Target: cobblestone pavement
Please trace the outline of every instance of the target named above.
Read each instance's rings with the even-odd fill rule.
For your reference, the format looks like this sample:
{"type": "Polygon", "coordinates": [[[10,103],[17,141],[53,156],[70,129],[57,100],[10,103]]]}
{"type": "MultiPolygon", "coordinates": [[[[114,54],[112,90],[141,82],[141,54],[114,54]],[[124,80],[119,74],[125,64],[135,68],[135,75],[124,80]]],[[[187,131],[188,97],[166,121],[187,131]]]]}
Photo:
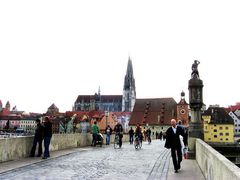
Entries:
{"type": "Polygon", "coordinates": [[[136,151],[132,144],[124,143],[122,149],[114,149],[113,145],[107,146],[83,149],[79,147],[79,151],[52,159],[43,160],[39,162],[3,173],[0,174],[0,179],[8,179],[13,180],[18,179],[55,179],[77,179],[89,180],[96,179],[112,179],[116,180],[131,179],[143,180],[166,179],[169,163],[170,155],[170,151],[164,148],[164,142],[159,140],[154,140],[149,146],[145,141],[143,144],[142,149],[136,151]]]}

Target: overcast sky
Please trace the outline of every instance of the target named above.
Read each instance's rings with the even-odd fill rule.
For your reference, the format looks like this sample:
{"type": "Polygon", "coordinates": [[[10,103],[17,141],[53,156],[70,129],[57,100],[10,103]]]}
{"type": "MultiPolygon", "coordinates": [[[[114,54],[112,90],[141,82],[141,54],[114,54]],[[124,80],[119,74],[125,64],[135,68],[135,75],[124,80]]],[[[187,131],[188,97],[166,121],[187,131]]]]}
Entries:
{"type": "Polygon", "coordinates": [[[0,1],[0,66],[1,77],[0,98],[5,106],[8,99],[12,107],[17,104],[17,110],[24,110],[28,112],[45,112],[53,102],[63,112],[71,109],[78,95],[93,95],[101,87],[101,94],[116,95],[122,94],[124,80],[129,55],[132,59],[136,88],[137,98],[151,98],[172,97],[179,103],[181,90],[186,91],[186,99],[188,102],[188,81],[191,76],[191,65],[195,59],[200,60],[199,72],[204,84],[203,93],[204,101],[207,106],[211,104],[219,104],[224,107],[240,101],[239,71],[240,67],[240,1],[207,0],[197,1],[192,0],[160,1],[123,0],[119,1],[109,0],[63,1],[59,0],[55,1],[48,0],[34,1],[7,1],[0,1]]]}

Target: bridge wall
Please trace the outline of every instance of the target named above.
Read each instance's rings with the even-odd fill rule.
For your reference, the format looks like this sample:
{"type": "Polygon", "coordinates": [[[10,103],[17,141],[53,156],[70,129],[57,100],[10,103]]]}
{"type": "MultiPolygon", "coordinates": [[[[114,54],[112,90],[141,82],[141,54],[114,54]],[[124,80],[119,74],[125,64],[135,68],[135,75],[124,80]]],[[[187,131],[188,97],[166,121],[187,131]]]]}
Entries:
{"type": "Polygon", "coordinates": [[[200,139],[196,139],[196,159],[200,168],[202,171],[204,175],[207,180],[239,180],[240,178],[240,169],[234,164],[221,154],[214,149],[209,145],[200,139]]]}
{"type": "MultiPolygon", "coordinates": [[[[2,162],[19,159],[24,157],[28,157],[30,153],[32,146],[33,140],[33,136],[30,136],[26,137],[17,137],[0,139],[0,162],[2,162]]],[[[82,147],[91,145],[92,137],[93,136],[89,133],[76,133],[72,134],[53,134],[51,141],[50,147],[50,151],[55,151],[70,148],[82,147]]],[[[128,135],[124,135],[123,140],[124,141],[128,141],[128,135]]],[[[111,142],[115,141],[114,140],[114,135],[112,135],[111,138],[111,142]]],[[[104,145],[105,143],[105,135],[104,137],[104,145]]],[[[36,149],[36,155],[37,153],[37,147],[36,149]]],[[[43,145],[43,149],[44,151],[44,147],[43,145]]]]}

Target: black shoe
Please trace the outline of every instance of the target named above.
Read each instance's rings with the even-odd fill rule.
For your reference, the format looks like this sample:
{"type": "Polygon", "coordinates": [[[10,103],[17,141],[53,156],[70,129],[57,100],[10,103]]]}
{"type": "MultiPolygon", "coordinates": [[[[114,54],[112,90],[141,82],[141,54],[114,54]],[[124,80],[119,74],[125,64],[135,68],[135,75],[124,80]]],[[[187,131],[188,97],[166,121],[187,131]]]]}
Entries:
{"type": "Polygon", "coordinates": [[[34,157],[34,155],[29,155],[29,157],[34,157]]]}
{"type": "Polygon", "coordinates": [[[175,170],[175,173],[178,173],[178,170],[175,170]]]}
{"type": "Polygon", "coordinates": [[[47,159],[47,157],[42,157],[42,159],[47,159]]]}

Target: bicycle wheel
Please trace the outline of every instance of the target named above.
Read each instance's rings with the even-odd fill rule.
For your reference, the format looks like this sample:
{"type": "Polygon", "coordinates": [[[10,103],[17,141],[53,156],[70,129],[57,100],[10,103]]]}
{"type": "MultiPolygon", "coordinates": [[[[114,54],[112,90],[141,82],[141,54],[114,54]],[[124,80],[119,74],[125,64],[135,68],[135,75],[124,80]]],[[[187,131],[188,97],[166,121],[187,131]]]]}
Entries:
{"type": "Polygon", "coordinates": [[[151,144],[151,140],[149,136],[148,139],[148,144],[151,144]]]}
{"type": "Polygon", "coordinates": [[[139,147],[139,140],[137,139],[135,139],[134,144],[135,149],[138,149],[139,147]]]}
{"type": "Polygon", "coordinates": [[[119,137],[120,136],[116,135],[114,141],[114,149],[121,147],[119,145],[119,137]]]}

